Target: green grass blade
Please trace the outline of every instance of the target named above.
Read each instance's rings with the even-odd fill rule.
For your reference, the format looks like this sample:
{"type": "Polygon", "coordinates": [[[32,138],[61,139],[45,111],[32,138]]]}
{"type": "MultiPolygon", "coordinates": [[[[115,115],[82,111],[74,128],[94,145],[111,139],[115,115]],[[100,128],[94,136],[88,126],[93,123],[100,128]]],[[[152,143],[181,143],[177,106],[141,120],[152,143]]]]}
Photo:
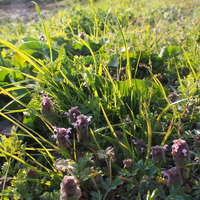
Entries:
{"type": "Polygon", "coordinates": [[[45,176],[50,177],[51,175],[51,173],[49,173],[49,170],[46,172],[40,170],[33,166],[17,156],[14,155],[10,153],[5,151],[2,149],[0,149],[0,153],[1,152],[6,155],[18,161],[26,166],[31,169],[39,173],[40,174],[41,174],[45,176]]]}
{"type": "Polygon", "coordinates": [[[38,72],[42,74],[44,74],[48,72],[49,71],[43,63],[37,59],[23,51],[18,48],[10,43],[1,39],[0,38],[0,43],[1,43],[5,45],[15,51],[23,58],[32,65],[33,65],[34,68],[37,69],[38,72]]]}
{"type": "Polygon", "coordinates": [[[53,60],[53,56],[52,49],[51,38],[49,34],[49,32],[46,25],[41,13],[40,8],[38,4],[36,2],[32,1],[33,4],[35,4],[35,7],[36,11],[38,14],[41,20],[43,26],[45,37],[46,35],[46,39],[49,47],[50,55],[50,59],[52,63],[53,60]]]}

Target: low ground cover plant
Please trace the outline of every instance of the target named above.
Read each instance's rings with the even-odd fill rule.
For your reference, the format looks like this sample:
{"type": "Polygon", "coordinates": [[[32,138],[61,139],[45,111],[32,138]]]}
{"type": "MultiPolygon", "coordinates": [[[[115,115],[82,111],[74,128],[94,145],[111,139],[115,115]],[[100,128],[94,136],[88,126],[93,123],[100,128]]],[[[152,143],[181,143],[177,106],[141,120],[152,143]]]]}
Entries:
{"type": "Polygon", "coordinates": [[[1,199],[13,199],[70,200],[83,199],[99,200],[122,199],[145,200],[200,199],[200,169],[199,160],[200,138],[200,115],[199,108],[200,83],[199,14],[198,1],[192,0],[188,2],[164,1],[115,1],[102,4],[100,0],[73,4],[66,10],[59,10],[55,17],[44,19],[38,4],[34,2],[40,21],[36,24],[30,22],[26,26],[16,21],[18,29],[8,30],[12,23],[1,27],[0,52],[0,168],[0,181],[1,199]]]}

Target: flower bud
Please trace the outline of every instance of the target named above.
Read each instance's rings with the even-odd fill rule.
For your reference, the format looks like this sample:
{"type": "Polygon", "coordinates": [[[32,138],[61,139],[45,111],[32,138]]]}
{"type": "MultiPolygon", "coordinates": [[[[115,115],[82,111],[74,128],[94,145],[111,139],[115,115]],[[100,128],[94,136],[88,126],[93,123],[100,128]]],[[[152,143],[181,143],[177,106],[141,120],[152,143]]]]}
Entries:
{"type": "Polygon", "coordinates": [[[77,132],[77,135],[78,141],[83,141],[87,142],[89,136],[88,135],[88,122],[91,121],[92,116],[87,117],[84,115],[79,115],[78,117],[77,115],[77,119],[76,122],[72,123],[72,125],[76,128],[77,132]]]}
{"type": "Polygon", "coordinates": [[[72,123],[76,121],[77,119],[76,118],[82,113],[76,108],[78,107],[72,107],[69,111],[68,113],[65,113],[69,119],[70,123],[72,123]]]}
{"type": "Polygon", "coordinates": [[[190,155],[189,148],[187,144],[184,140],[178,139],[173,141],[174,143],[172,146],[172,150],[173,160],[174,160],[177,167],[182,167],[182,168],[186,167],[186,165],[190,163],[190,155]]]}
{"type": "MultiPolygon", "coordinates": [[[[127,122],[132,122],[132,121],[129,117],[125,119],[122,121],[126,123],[127,122]]],[[[131,123],[127,124],[128,126],[132,127],[133,125],[134,124],[131,123]]]]}
{"type": "Polygon", "coordinates": [[[137,149],[142,152],[146,151],[147,147],[147,144],[142,140],[132,140],[132,141],[137,149]]]}
{"type": "Polygon", "coordinates": [[[39,38],[39,40],[43,41],[47,40],[46,39],[45,35],[40,35],[39,38]]]}
{"type": "Polygon", "coordinates": [[[69,135],[67,135],[71,132],[71,128],[65,129],[66,128],[62,128],[52,127],[57,134],[56,135],[52,135],[52,138],[57,139],[57,143],[60,149],[65,149],[69,147],[70,145],[71,147],[71,142],[69,140],[69,135]]]}
{"type": "Polygon", "coordinates": [[[79,33],[78,35],[81,39],[85,39],[86,34],[83,32],[79,33]]]}
{"type": "Polygon", "coordinates": [[[178,100],[179,99],[179,95],[177,93],[173,92],[167,97],[173,102],[174,102],[178,100]]]}
{"type": "Polygon", "coordinates": [[[183,180],[181,174],[181,172],[175,167],[171,168],[170,170],[166,171],[162,171],[161,173],[168,178],[167,181],[167,185],[168,187],[172,185],[176,185],[177,187],[177,185],[181,186],[183,184],[183,180]]]}
{"type": "Polygon", "coordinates": [[[153,162],[161,162],[163,160],[165,162],[166,162],[165,153],[166,149],[167,151],[167,146],[169,145],[165,145],[162,147],[159,146],[151,147],[151,153],[153,162]]]}
{"type": "Polygon", "coordinates": [[[72,176],[64,176],[64,177],[60,185],[60,200],[78,200],[79,198],[82,194],[80,189],[75,178],[72,176]]]}
{"type": "Polygon", "coordinates": [[[50,115],[53,107],[53,103],[49,97],[48,94],[44,93],[46,94],[43,94],[41,105],[41,109],[43,114],[50,115]]]}

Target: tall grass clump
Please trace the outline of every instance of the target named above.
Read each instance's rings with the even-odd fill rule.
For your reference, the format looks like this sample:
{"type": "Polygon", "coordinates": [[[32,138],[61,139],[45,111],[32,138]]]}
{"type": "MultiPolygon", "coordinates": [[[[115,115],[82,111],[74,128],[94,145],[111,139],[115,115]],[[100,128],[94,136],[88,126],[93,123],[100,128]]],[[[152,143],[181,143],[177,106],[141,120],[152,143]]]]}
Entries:
{"type": "Polygon", "coordinates": [[[93,200],[122,199],[144,199],[148,200],[177,199],[199,199],[199,127],[199,80],[200,76],[199,65],[199,17],[194,13],[198,12],[197,2],[192,0],[188,3],[181,1],[124,1],[103,2],[91,0],[72,4],[67,10],[61,10],[53,17],[44,19],[38,4],[33,1],[40,20],[37,25],[30,23],[20,39],[6,37],[6,26],[0,33],[6,39],[0,39],[0,135],[1,177],[0,181],[1,199],[89,199],[93,200]],[[34,27],[34,32],[29,31],[34,27]]]}

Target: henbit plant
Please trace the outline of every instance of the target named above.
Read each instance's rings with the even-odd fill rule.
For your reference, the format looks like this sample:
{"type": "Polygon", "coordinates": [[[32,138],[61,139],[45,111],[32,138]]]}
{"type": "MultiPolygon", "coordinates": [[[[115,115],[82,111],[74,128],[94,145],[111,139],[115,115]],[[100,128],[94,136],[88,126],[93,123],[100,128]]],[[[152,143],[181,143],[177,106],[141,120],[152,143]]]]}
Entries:
{"type": "Polygon", "coordinates": [[[168,187],[173,185],[180,186],[183,184],[183,181],[181,173],[176,167],[175,167],[171,168],[171,169],[167,171],[163,171],[162,174],[165,174],[163,175],[167,176],[168,180],[167,181],[167,185],[168,187]]]}
{"type": "Polygon", "coordinates": [[[151,147],[151,151],[152,159],[154,162],[162,162],[162,161],[166,162],[165,152],[167,149],[168,145],[165,145],[162,147],[159,146],[151,147]]]}
{"type": "Polygon", "coordinates": [[[172,146],[172,151],[173,159],[174,161],[176,166],[178,167],[183,168],[188,164],[190,163],[190,155],[189,148],[187,144],[184,140],[178,139],[173,141],[174,143],[172,146]]]}
{"type": "MultiPolygon", "coordinates": [[[[43,20],[37,3],[36,9],[41,19],[47,41],[29,37],[23,38],[23,43],[16,46],[3,40],[0,41],[4,46],[1,63],[4,74],[2,79],[1,96],[10,98],[5,99],[0,114],[19,127],[14,133],[29,145],[21,153],[25,156],[21,159],[2,149],[3,157],[9,156],[16,162],[16,166],[22,163],[22,168],[11,171],[13,164],[10,160],[4,164],[5,174],[11,176],[16,174],[17,180],[24,180],[21,184],[17,184],[15,179],[9,184],[9,179],[5,178],[3,184],[7,187],[2,194],[6,199],[14,191],[15,198],[21,197],[28,198],[34,195],[42,199],[59,198],[59,185],[65,176],[69,177],[74,186],[67,194],[73,194],[74,188],[78,190],[77,199],[80,194],[79,185],[82,192],[81,199],[110,199],[114,198],[123,199],[167,199],[174,198],[178,190],[177,198],[198,198],[198,192],[193,195],[190,190],[195,191],[199,184],[198,178],[193,176],[199,172],[198,161],[189,164],[189,160],[183,161],[189,152],[188,148],[181,152],[182,160],[187,167],[179,169],[176,161],[177,168],[173,168],[173,158],[169,153],[165,158],[163,145],[167,144],[170,151],[170,144],[174,139],[186,137],[189,124],[193,125],[199,121],[198,113],[199,87],[199,71],[197,67],[198,59],[192,56],[198,52],[198,45],[195,51],[190,48],[187,42],[178,42],[181,38],[179,33],[183,30],[180,26],[176,34],[170,32],[180,18],[176,16],[179,12],[175,6],[171,6],[172,16],[165,2],[143,6],[148,2],[134,2],[139,7],[143,7],[144,11],[138,15],[134,6],[134,14],[131,9],[124,12],[125,7],[116,7],[113,11],[106,8],[97,9],[91,0],[93,8],[89,7],[84,8],[78,7],[72,9],[67,13],[58,13],[64,17],[52,19],[50,23],[56,22],[54,27],[48,27],[48,23],[43,20]],[[181,174],[179,191],[176,187],[167,189],[173,178],[181,174]],[[15,67],[5,59],[8,54],[5,45],[17,53],[12,57],[15,67]],[[16,119],[13,113],[20,113],[23,118],[22,122],[16,119]],[[57,147],[51,137],[53,133],[52,126],[56,133],[57,147]],[[167,162],[155,162],[159,148],[160,158],[167,162]],[[169,36],[161,37],[163,31],[169,31],[169,36]],[[25,173],[29,173],[29,168],[36,172],[26,177],[25,173]],[[29,98],[28,102],[23,101],[26,93],[29,98]],[[178,91],[176,98],[169,93],[178,91]],[[168,179],[162,179],[163,170],[168,179]],[[18,76],[21,80],[13,78],[13,74],[18,76]],[[51,113],[50,117],[45,114],[46,110],[51,113]],[[20,89],[24,90],[25,94],[19,94],[20,89]],[[190,70],[188,71],[182,72],[183,67],[190,70]],[[45,94],[41,103],[41,93],[45,94]],[[72,127],[72,122],[76,126],[77,130],[72,127]],[[84,32],[84,38],[78,33],[84,32]],[[88,123],[90,118],[86,116],[92,116],[92,120],[88,123]],[[151,13],[146,12],[152,7],[151,13]],[[54,198],[49,192],[55,193],[54,198]],[[171,91],[174,86],[177,91],[171,91]],[[21,190],[27,185],[27,190],[21,190]],[[64,114],[68,110],[68,117],[64,114]],[[138,141],[143,141],[141,146],[138,141]],[[34,163],[34,167],[28,163],[34,163]],[[32,185],[30,181],[37,183],[32,185]],[[61,36],[52,35],[55,33],[61,36]],[[34,186],[35,190],[31,191],[34,186]]],[[[197,150],[192,153],[198,158],[197,150]]]]}
{"type": "Polygon", "coordinates": [[[77,180],[76,182],[75,177],[71,176],[64,176],[64,177],[61,183],[60,188],[60,200],[75,200],[79,199],[79,198],[82,194],[81,195],[81,191],[78,185],[77,184],[77,180]]]}

